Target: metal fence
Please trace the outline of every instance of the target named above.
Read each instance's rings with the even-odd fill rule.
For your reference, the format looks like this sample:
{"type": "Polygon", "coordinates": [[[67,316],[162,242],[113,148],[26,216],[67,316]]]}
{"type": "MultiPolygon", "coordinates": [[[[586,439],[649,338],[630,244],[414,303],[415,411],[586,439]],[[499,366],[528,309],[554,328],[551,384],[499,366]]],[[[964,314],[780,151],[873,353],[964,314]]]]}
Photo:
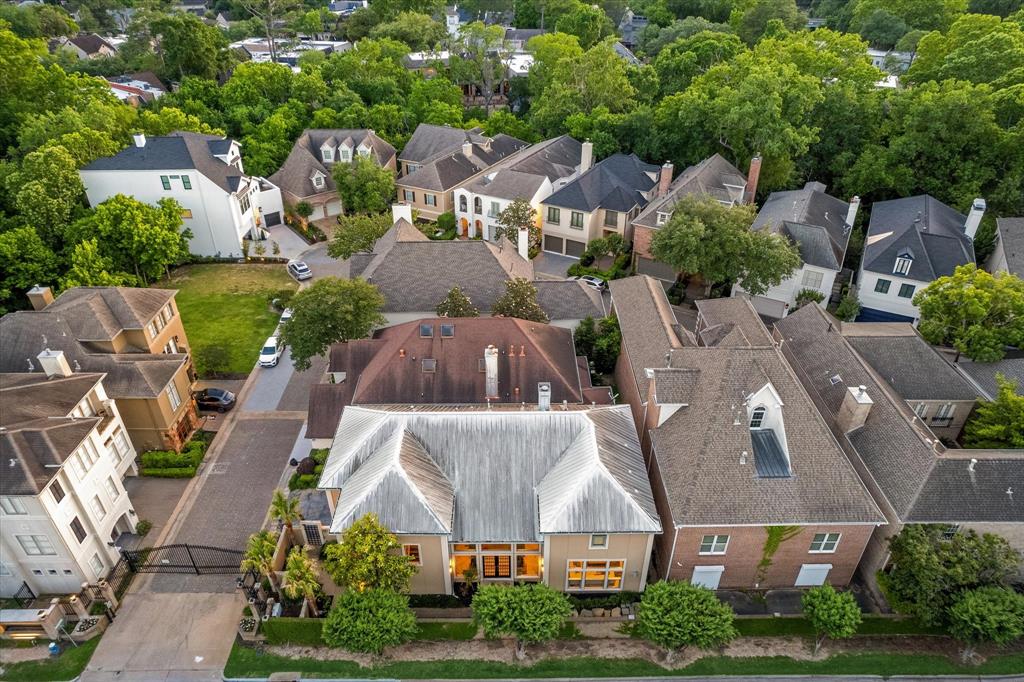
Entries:
{"type": "Polygon", "coordinates": [[[241,573],[240,565],[245,552],[238,550],[188,544],[175,544],[137,550],[122,550],[122,556],[131,572],[140,573],[174,573],[199,575],[204,574],[233,574],[241,573]]]}

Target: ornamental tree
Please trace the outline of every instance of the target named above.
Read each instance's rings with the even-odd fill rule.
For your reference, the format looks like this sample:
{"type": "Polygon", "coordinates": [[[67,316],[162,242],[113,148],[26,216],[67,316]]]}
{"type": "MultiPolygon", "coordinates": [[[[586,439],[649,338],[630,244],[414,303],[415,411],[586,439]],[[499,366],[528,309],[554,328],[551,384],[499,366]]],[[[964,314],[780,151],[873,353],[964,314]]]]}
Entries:
{"type": "Polygon", "coordinates": [[[327,546],[324,551],[324,567],[337,585],[350,591],[360,591],[372,589],[399,592],[406,591],[416,568],[402,552],[402,548],[397,538],[383,525],[374,514],[367,514],[352,524],[342,535],[340,543],[327,546]]]}
{"type": "Polygon", "coordinates": [[[932,344],[950,345],[974,360],[982,362],[994,362],[1004,357],[1006,346],[1024,346],[1024,281],[1009,272],[999,272],[994,275],[979,269],[972,263],[955,268],[954,275],[938,278],[914,296],[913,303],[920,309],[921,319],[919,328],[923,337],[932,344]]]}
{"type": "Polygon", "coordinates": [[[322,591],[322,587],[318,579],[318,573],[315,563],[305,555],[304,551],[298,547],[292,547],[286,561],[283,591],[291,599],[303,599],[310,614],[314,617],[318,617],[317,599],[322,591]]]}
{"type": "Polygon", "coordinates": [[[408,597],[386,589],[368,589],[363,591],[349,589],[335,597],[334,604],[323,625],[322,638],[327,645],[358,652],[381,654],[386,647],[399,645],[411,639],[417,632],[416,618],[408,605],[408,597]]]}
{"type": "Polygon", "coordinates": [[[718,600],[713,591],[703,587],[680,582],[661,581],[648,586],[642,597],[637,616],[636,630],[639,635],[666,649],[666,661],[671,663],[677,650],[686,646],[695,646],[706,649],[726,644],[738,635],[734,622],[734,615],[730,606],[718,600]]]}
{"type": "Polygon", "coordinates": [[[994,401],[980,401],[973,416],[965,427],[964,444],[969,448],[1024,448],[1024,396],[1018,392],[1018,382],[1007,379],[1003,375],[997,374],[998,393],[994,401]]]}
{"type": "Polygon", "coordinates": [[[391,216],[385,213],[374,215],[357,214],[350,216],[339,216],[338,223],[334,236],[328,247],[328,254],[335,258],[346,260],[356,253],[371,251],[376,241],[392,227],[391,216]]]}
{"type": "Polygon", "coordinates": [[[956,598],[949,611],[949,629],[951,634],[965,644],[963,656],[966,661],[971,658],[977,645],[990,642],[999,645],[1006,644],[1024,636],[1024,596],[1007,587],[983,587],[963,592],[956,598]]]}
{"type": "Polygon", "coordinates": [[[802,597],[801,601],[803,612],[816,631],[815,651],[816,655],[826,637],[834,639],[847,638],[855,634],[862,620],[860,609],[851,593],[847,592],[838,592],[828,584],[808,590],[802,597]]]}
{"type": "Polygon", "coordinates": [[[344,208],[347,212],[364,213],[379,213],[387,211],[396,193],[394,173],[389,169],[378,165],[376,161],[368,156],[356,155],[351,163],[335,163],[332,173],[344,208]]]}
{"type": "Polygon", "coordinates": [[[537,302],[537,289],[529,280],[522,278],[515,278],[505,282],[506,291],[494,304],[491,311],[492,315],[517,318],[546,324],[550,318],[537,302]]]}
{"type": "Polygon", "coordinates": [[[300,371],[310,368],[312,357],[323,354],[331,344],[369,336],[373,329],[387,322],[380,312],[385,300],[376,287],[362,279],[343,279],[335,277],[325,277],[295,295],[290,304],[294,315],[281,327],[281,340],[290,347],[294,367],[300,371]]]}
{"type": "Polygon", "coordinates": [[[495,238],[505,237],[514,244],[518,245],[518,240],[522,230],[527,230],[528,238],[528,252],[532,254],[540,249],[541,237],[541,231],[536,222],[536,210],[530,205],[529,201],[523,198],[516,198],[503,210],[499,214],[497,218],[498,228],[495,233],[495,238]]]}
{"type": "Polygon", "coordinates": [[[441,317],[447,317],[451,318],[460,317],[479,317],[479,310],[473,305],[471,301],[461,290],[458,286],[454,286],[436,308],[436,314],[441,317]]]}
{"type": "Polygon", "coordinates": [[[474,596],[472,606],[475,621],[483,627],[486,636],[491,637],[506,635],[516,638],[516,657],[522,660],[525,656],[525,646],[551,640],[556,637],[572,610],[567,596],[543,584],[508,586],[491,584],[480,587],[474,596]]]}
{"type": "Polygon", "coordinates": [[[277,534],[264,530],[253,534],[249,537],[241,565],[242,571],[254,571],[259,574],[267,577],[273,590],[279,592],[273,560],[277,544],[277,534]]]}
{"type": "Polygon", "coordinates": [[[56,277],[58,270],[58,260],[55,254],[44,244],[37,231],[31,227],[19,227],[0,233],[0,292],[0,312],[5,312],[10,308],[25,304],[24,292],[36,284],[51,282],[56,277]]]}

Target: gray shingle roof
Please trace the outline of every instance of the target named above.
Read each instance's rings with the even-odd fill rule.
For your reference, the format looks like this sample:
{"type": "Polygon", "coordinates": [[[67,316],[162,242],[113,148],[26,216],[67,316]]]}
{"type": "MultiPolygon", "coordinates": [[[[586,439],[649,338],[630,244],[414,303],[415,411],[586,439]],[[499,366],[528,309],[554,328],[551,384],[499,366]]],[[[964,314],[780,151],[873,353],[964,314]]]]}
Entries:
{"type": "Polygon", "coordinates": [[[462,144],[467,141],[479,143],[487,139],[480,128],[476,128],[469,130],[431,124],[420,123],[400,153],[399,160],[417,163],[422,163],[442,152],[460,149],[462,144]]]}
{"type": "Polygon", "coordinates": [[[771,193],[759,212],[752,226],[753,230],[767,229],[776,234],[784,234],[796,243],[802,259],[806,263],[839,271],[843,262],[851,231],[845,222],[849,208],[849,203],[826,194],[824,184],[809,181],[803,189],[771,193]]]}
{"type": "Polygon", "coordinates": [[[1008,271],[1024,278],[1024,217],[1008,218],[997,218],[997,232],[1007,263],[1008,271]]]}
{"type": "Polygon", "coordinates": [[[904,325],[907,333],[887,335],[872,335],[869,327],[878,326],[874,323],[842,324],[842,333],[861,356],[880,375],[906,400],[976,400],[980,393],[966,381],[954,368],[914,331],[910,324],[904,325]]]}
{"type": "Polygon", "coordinates": [[[588,212],[599,208],[627,212],[638,206],[642,208],[647,204],[646,194],[655,186],[660,167],[644,163],[636,155],[615,154],[606,158],[547,198],[544,203],[548,205],[588,212]]]}
{"type": "Polygon", "coordinates": [[[745,175],[717,153],[697,164],[686,168],[672,183],[668,192],[663,196],[653,199],[634,221],[635,225],[656,229],[660,227],[657,223],[657,213],[671,213],[678,202],[685,197],[694,196],[709,196],[724,202],[741,202],[746,180],[745,175]]]}
{"type": "Polygon", "coordinates": [[[527,147],[528,143],[500,133],[493,138],[473,143],[470,157],[465,155],[461,146],[447,149],[423,162],[423,167],[397,180],[399,186],[438,191],[447,191],[512,154],[527,147]]]}
{"type": "MultiPolygon", "coordinates": [[[[359,146],[365,142],[370,146],[372,155],[379,165],[386,166],[395,156],[395,148],[368,129],[306,129],[296,141],[282,167],[267,179],[282,189],[297,197],[306,197],[329,192],[335,192],[336,188],[331,171],[334,164],[325,164],[322,160],[321,147],[330,140],[333,149],[344,142],[351,147],[352,158],[355,158],[359,146]],[[324,175],[324,187],[317,189],[311,179],[317,170],[324,175]]],[[[339,157],[335,148],[335,160],[339,157]]]]}
{"type": "Polygon", "coordinates": [[[1010,350],[1002,360],[991,363],[974,362],[962,356],[957,362],[957,367],[977,385],[988,399],[993,399],[998,393],[997,375],[1001,375],[1005,378],[1017,382],[1018,392],[1024,394],[1024,350],[1010,350]]]}
{"type": "Polygon", "coordinates": [[[741,336],[727,334],[729,328],[716,335],[715,343],[709,343],[705,340],[705,345],[762,346],[770,345],[772,341],[771,336],[747,299],[742,297],[710,299],[697,301],[699,317],[698,329],[702,332],[706,329],[717,326],[736,328],[742,332],[741,336]]]}
{"type": "Polygon", "coordinates": [[[450,410],[353,407],[346,408],[318,487],[342,490],[332,528],[336,533],[361,513],[374,510],[384,524],[396,532],[449,534],[447,510],[451,508],[450,535],[452,541],[535,541],[544,533],[659,532],[661,528],[629,409],[623,406],[569,411],[450,410]]]}
{"type": "Polygon", "coordinates": [[[491,178],[484,176],[467,185],[466,189],[473,193],[513,200],[518,198],[532,199],[544,181],[544,176],[524,173],[508,169],[501,169],[491,178]]]}
{"type": "Polygon", "coordinates": [[[957,451],[957,459],[939,459],[929,475],[907,520],[918,523],[968,523],[972,522],[993,523],[1003,522],[1024,523],[1024,450],[957,451]],[[969,458],[974,454],[978,460],[971,472],[969,458]]]}
{"type": "Polygon", "coordinates": [[[951,275],[957,266],[975,262],[973,242],[964,235],[965,216],[929,195],[877,202],[873,205],[864,252],[863,264],[864,270],[892,275],[897,256],[907,252],[914,258],[907,278],[928,283],[942,276],[951,275]]]}
{"type": "Polygon", "coordinates": [[[141,330],[176,295],[176,290],[120,287],[75,287],[62,293],[44,312],[59,314],[75,332],[77,338],[83,340],[111,340],[124,329],[141,330]]]}

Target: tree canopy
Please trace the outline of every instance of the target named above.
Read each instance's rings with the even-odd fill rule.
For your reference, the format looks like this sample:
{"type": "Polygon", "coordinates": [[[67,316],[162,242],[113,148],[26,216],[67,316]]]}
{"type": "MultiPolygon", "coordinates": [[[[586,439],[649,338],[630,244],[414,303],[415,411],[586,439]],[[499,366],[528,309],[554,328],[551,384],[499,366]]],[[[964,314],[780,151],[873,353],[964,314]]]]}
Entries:
{"type": "Polygon", "coordinates": [[[458,286],[454,286],[436,308],[436,314],[441,317],[479,317],[480,313],[478,309],[474,306],[469,298],[461,290],[458,286]]]}
{"type": "Polygon", "coordinates": [[[807,590],[801,598],[801,603],[804,615],[811,623],[817,635],[815,646],[816,654],[826,636],[833,639],[848,638],[855,634],[862,620],[860,608],[852,594],[848,592],[838,592],[829,584],[807,590]]]}
{"type": "Polygon", "coordinates": [[[639,635],[666,649],[670,662],[675,651],[687,645],[708,649],[726,644],[737,636],[732,608],[719,600],[711,590],[684,582],[660,581],[648,586],[642,597],[637,616],[636,627],[639,635]]]}
{"type": "Polygon", "coordinates": [[[997,448],[1024,449],[1024,396],[1017,382],[997,374],[998,393],[993,400],[979,402],[972,416],[965,426],[964,433],[964,444],[970,448],[997,448]]]}
{"type": "Polygon", "coordinates": [[[348,216],[339,216],[338,224],[332,240],[328,246],[328,254],[335,258],[346,260],[356,253],[370,251],[378,239],[382,236],[393,226],[390,214],[385,213],[374,215],[359,214],[348,216]]]}
{"type": "Polygon", "coordinates": [[[504,635],[516,638],[518,656],[522,657],[525,646],[554,639],[571,613],[572,608],[566,595],[542,583],[511,586],[489,584],[481,586],[473,597],[472,606],[474,620],[482,626],[486,636],[493,637],[504,635]]]}
{"type": "Polygon", "coordinates": [[[324,551],[324,567],[336,584],[350,592],[370,590],[401,592],[408,590],[409,582],[416,569],[407,556],[401,553],[402,547],[395,535],[382,525],[374,514],[367,514],[356,521],[344,531],[338,544],[328,545],[324,551]]]}
{"type": "Polygon", "coordinates": [[[547,323],[549,319],[546,313],[537,302],[537,291],[532,282],[523,278],[514,278],[505,282],[506,291],[492,306],[491,314],[497,316],[512,317],[536,322],[547,323]]]}
{"type": "Polygon", "coordinates": [[[322,636],[328,646],[344,648],[350,651],[380,654],[385,648],[403,643],[411,639],[418,631],[415,616],[408,605],[408,597],[387,589],[372,588],[361,591],[350,589],[336,596],[331,610],[324,622],[322,636]]]}

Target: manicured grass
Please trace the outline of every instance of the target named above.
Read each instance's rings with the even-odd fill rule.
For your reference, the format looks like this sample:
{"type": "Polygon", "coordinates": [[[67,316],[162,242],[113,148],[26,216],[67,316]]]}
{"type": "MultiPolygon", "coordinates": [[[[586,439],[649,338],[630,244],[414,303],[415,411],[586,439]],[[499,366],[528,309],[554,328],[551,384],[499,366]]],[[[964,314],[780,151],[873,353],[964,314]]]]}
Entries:
{"type": "Polygon", "coordinates": [[[478,631],[477,623],[469,622],[452,622],[448,623],[436,622],[418,622],[419,632],[415,639],[436,641],[445,640],[472,640],[478,631]]]}
{"type": "MultiPolygon", "coordinates": [[[[814,631],[809,621],[803,618],[737,618],[735,624],[740,634],[744,636],[814,636],[814,631]]],[[[868,635],[926,635],[930,634],[939,635],[945,634],[942,628],[926,627],[911,619],[900,619],[865,616],[857,634],[868,635]]]]}
{"type": "Polygon", "coordinates": [[[208,376],[210,369],[204,366],[206,348],[221,346],[227,354],[227,363],[221,371],[230,374],[248,374],[253,368],[263,343],[276,327],[280,314],[270,309],[267,296],[285,289],[296,291],[297,285],[287,274],[282,264],[256,265],[220,264],[189,265],[175,270],[170,277],[153,285],[158,288],[179,289],[176,299],[199,376],[208,376]]]}
{"type": "Polygon", "coordinates": [[[852,674],[898,675],[905,674],[1012,674],[1024,672],[1024,655],[1018,654],[995,657],[983,665],[974,667],[956,666],[943,657],[930,655],[888,654],[841,654],[822,661],[798,661],[783,657],[732,658],[710,656],[682,669],[667,670],[646,660],[581,658],[549,659],[528,667],[493,662],[458,660],[392,663],[368,669],[352,662],[311,659],[293,659],[266,654],[235,644],[224,672],[226,677],[259,677],[283,670],[299,672],[308,677],[332,677],[422,679],[437,678],[460,679],[473,678],[620,677],[690,675],[852,674]]]}
{"type": "MultiPolygon", "coordinates": [[[[62,643],[64,650],[57,658],[49,658],[42,660],[17,663],[6,666],[0,680],[8,680],[22,682],[36,682],[70,680],[76,677],[83,671],[100,641],[98,637],[76,646],[66,642],[62,643]]],[[[37,645],[45,648],[46,642],[37,645]]]]}
{"type": "Polygon", "coordinates": [[[324,619],[279,617],[261,623],[261,630],[266,637],[266,642],[271,645],[286,644],[293,644],[307,646],[323,646],[321,635],[324,619]]]}

